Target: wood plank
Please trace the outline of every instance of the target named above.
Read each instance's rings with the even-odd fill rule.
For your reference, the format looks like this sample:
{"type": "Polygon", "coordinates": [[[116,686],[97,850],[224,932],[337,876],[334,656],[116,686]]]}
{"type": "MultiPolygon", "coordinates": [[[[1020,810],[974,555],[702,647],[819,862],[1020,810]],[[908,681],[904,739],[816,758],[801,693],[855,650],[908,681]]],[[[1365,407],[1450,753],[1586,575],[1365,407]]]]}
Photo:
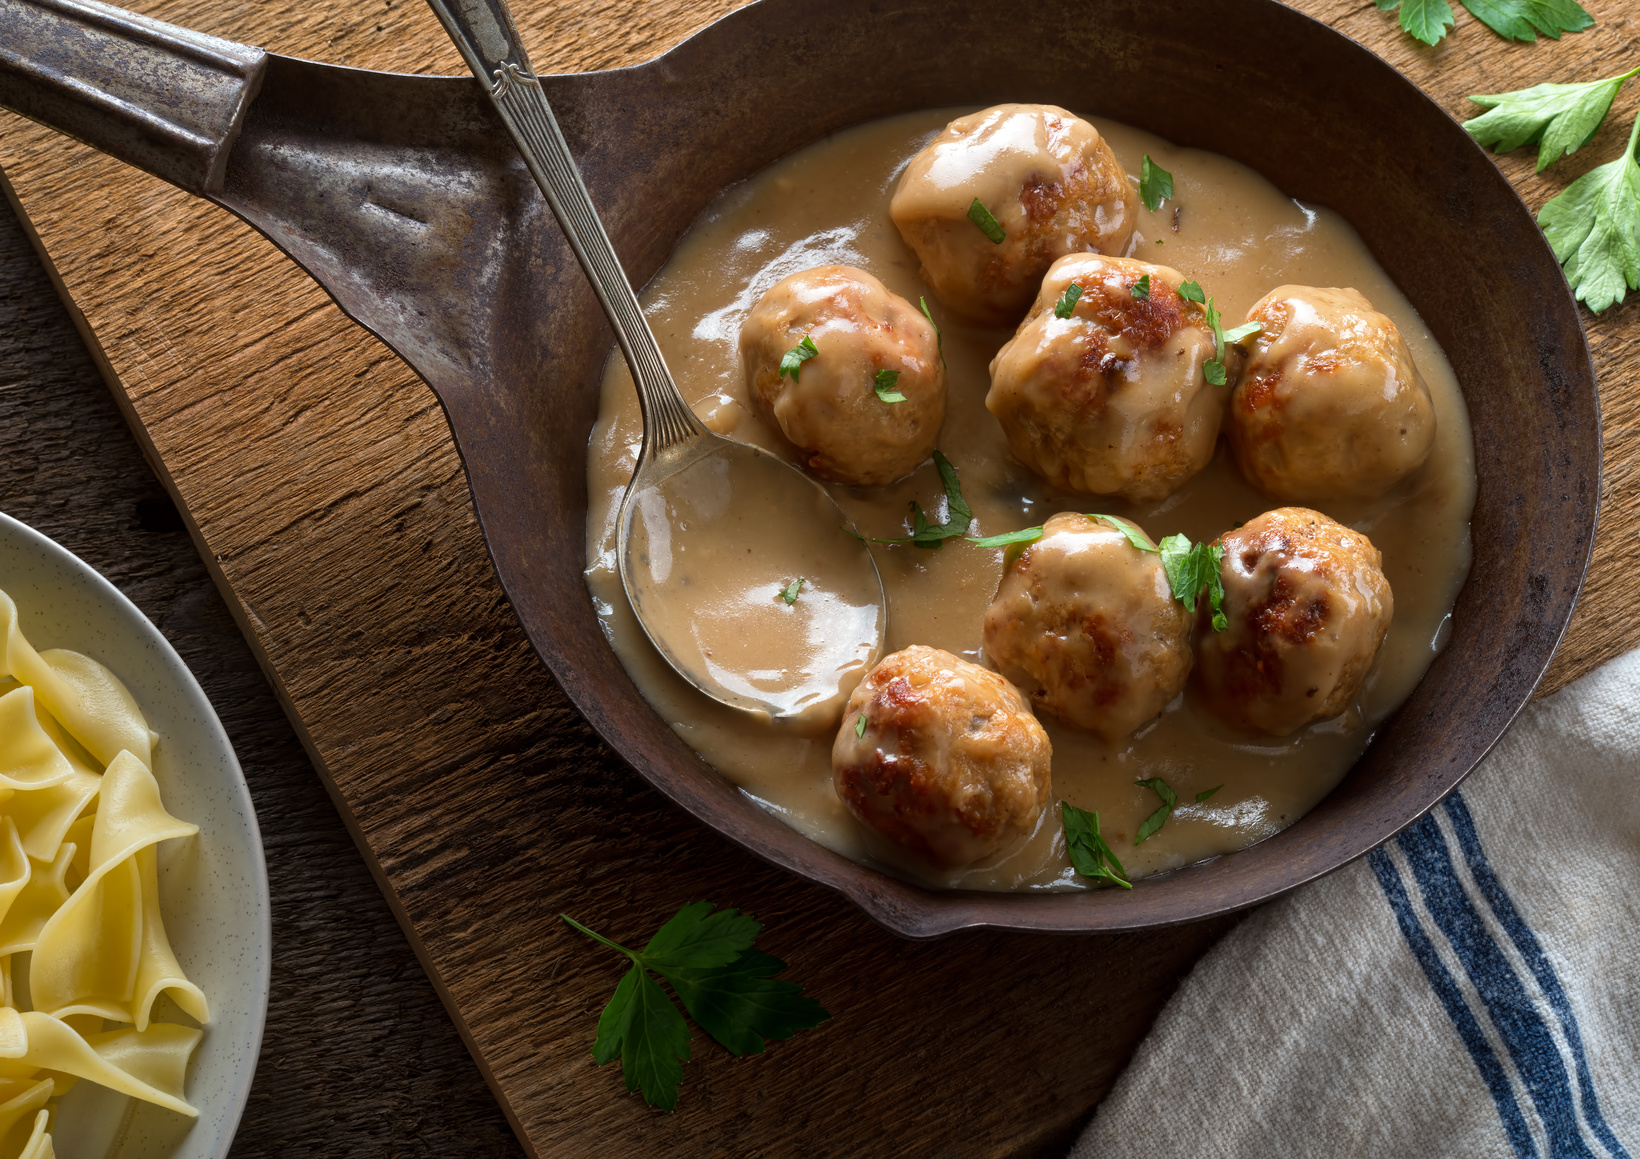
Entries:
{"type": "MultiPolygon", "coordinates": [[[[192,533],[406,930],[523,1141],[535,1154],[765,1153],[795,1135],[815,1154],[1035,1154],[1061,1147],[1105,1090],[1179,974],[1227,922],[1141,936],[1063,940],[979,934],[921,946],[890,938],[836,898],[770,870],[678,814],[621,764],[583,725],[531,653],[491,573],[449,435],[429,390],[377,341],[350,324],[306,276],[233,217],[9,115],[0,121],[0,163],[105,358],[118,401],[187,516],[192,533]],[[750,910],[769,924],[766,943],[837,1017],[756,1059],[734,1060],[698,1035],[677,1114],[650,1113],[587,1054],[595,1017],[621,965],[568,932],[555,918],[564,909],[620,938],[642,938],[679,903],[702,896],[750,910]]],[[[1424,51],[1396,33],[1392,18],[1347,0],[1306,0],[1300,6],[1378,50],[1459,116],[1464,93],[1614,73],[1636,58],[1635,23],[1608,0],[1597,30],[1553,44],[1508,46],[1465,16],[1446,46],[1424,51]]],[[[1640,641],[1639,593],[1618,582],[1634,528],[1636,308],[1631,302],[1589,325],[1607,411],[1606,507],[1587,594],[1548,684],[1555,686],[1640,641]]],[[[149,0],[136,6],[169,20],[294,55],[373,68],[457,73],[458,60],[422,4],[393,0],[371,13],[315,5],[149,0]]],[[[717,0],[573,0],[515,5],[538,69],[610,67],[648,58],[734,5],[717,0]]],[[[1569,164],[1536,178],[1525,156],[1502,162],[1534,208],[1574,174],[1620,149],[1636,99],[1625,92],[1606,130],[1569,164]]],[[[1365,127],[1363,150],[1394,148],[1393,126],[1365,127]]]]}

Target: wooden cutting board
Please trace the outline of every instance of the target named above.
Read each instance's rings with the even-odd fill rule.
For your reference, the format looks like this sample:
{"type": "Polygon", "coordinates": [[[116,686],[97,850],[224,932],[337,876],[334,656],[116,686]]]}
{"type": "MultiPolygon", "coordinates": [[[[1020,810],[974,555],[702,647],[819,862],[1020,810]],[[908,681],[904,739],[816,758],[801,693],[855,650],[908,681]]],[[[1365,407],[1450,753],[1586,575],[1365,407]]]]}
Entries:
{"type": "MultiPolygon", "coordinates": [[[[168,487],[331,793],[519,1136],[535,1155],[1030,1155],[1060,1152],[1103,1095],[1178,977],[1229,924],[1226,920],[1147,935],[1073,939],[977,934],[917,945],[888,936],[835,896],[774,871],[696,825],[649,790],[579,719],[528,647],[490,568],[455,451],[433,396],[396,356],[351,323],[300,270],[230,215],[9,114],[0,114],[0,165],[133,428],[168,487]],[[677,1113],[652,1112],[589,1056],[595,1021],[622,964],[557,921],[564,910],[617,938],[640,942],[681,903],[702,897],[751,911],[768,925],[763,943],[836,1017],[759,1057],[736,1061],[697,1032],[677,1113]]],[[[1608,75],[1640,63],[1640,29],[1623,0],[1588,0],[1599,27],[1556,44],[1509,45],[1462,14],[1453,37],[1433,51],[1415,45],[1365,1],[1302,0],[1298,5],[1385,55],[1457,116],[1470,115],[1463,94],[1608,75]]],[[[1640,454],[1640,307],[1632,303],[1588,324],[1605,404],[1606,468],[1602,526],[1584,600],[1545,688],[1554,688],[1640,642],[1640,588],[1621,582],[1640,523],[1630,497],[1640,454]]],[[[420,0],[344,6],[287,0],[141,0],[134,7],[177,23],[296,56],[369,68],[457,74],[459,59],[420,0]]],[[[514,7],[539,70],[601,69],[646,60],[734,6],[733,0],[520,0],[514,7]]],[[[1622,96],[1599,138],[1542,178],[1524,153],[1501,161],[1533,208],[1589,166],[1617,155],[1633,115],[1640,84],[1622,96]]],[[[1395,147],[1394,125],[1362,126],[1363,154],[1395,147]]]]}

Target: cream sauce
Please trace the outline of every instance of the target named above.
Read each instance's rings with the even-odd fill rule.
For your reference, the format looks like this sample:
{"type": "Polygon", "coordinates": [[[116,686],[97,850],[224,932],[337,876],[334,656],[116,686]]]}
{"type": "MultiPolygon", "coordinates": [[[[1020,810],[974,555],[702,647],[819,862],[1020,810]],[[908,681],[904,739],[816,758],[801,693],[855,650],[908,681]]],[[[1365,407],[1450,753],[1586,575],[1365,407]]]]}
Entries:
{"type": "MultiPolygon", "coordinates": [[[[1130,256],[1171,266],[1200,281],[1231,325],[1271,288],[1284,283],[1356,288],[1399,326],[1430,389],[1437,417],[1436,445],[1426,465],[1380,500],[1323,503],[1319,509],[1373,539],[1394,593],[1396,618],[1357,703],[1342,716],[1276,741],[1234,734],[1184,694],[1140,734],[1113,745],[1045,720],[1053,745],[1053,798],[1100,812],[1104,833],[1133,876],[1148,875],[1245,847],[1289,826],[1328,793],[1364,750],[1376,728],[1409,694],[1445,642],[1451,608],[1470,566],[1469,521],[1474,499],[1473,449],[1466,409],[1451,368],[1424,324],[1347,224],[1329,211],[1293,202],[1251,169],[1220,155],[1179,148],[1138,129],[1094,120],[1129,174],[1137,175],[1144,152],[1174,174],[1176,198],[1155,212],[1141,208],[1130,256]],[[1158,834],[1135,847],[1132,834],[1160,802],[1135,780],[1160,776],[1176,790],[1180,804],[1158,834]],[[1219,785],[1224,787],[1199,805],[1196,794],[1219,785]]],[[[719,195],[643,294],[646,312],[686,398],[713,429],[774,450],[783,443],[748,407],[738,351],[739,325],[765,290],[792,272],[829,262],[859,266],[914,303],[928,292],[887,211],[895,185],[908,161],[963,109],[926,111],[863,125],[811,145],[719,195]]],[[[646,697],[689,745],[765,808],[838,853],[935,886],[999,890],[1082,888],[1067,859],[1056,809],[1047,810],[1030,840],[991,863],[953,871],[935,871],[858,824],[836,797],[831,774],[832,731],[758,722],[706,699],[675,674],[652,648],[626,602],[616,570],[615,519],[642,438],[635,395],[622,359],[611,356],[589,452],[588,584],[611,645],[646,697]]],[[[1209,466],[1166,500],[1135,504],[1057,492],[1009,456],[1003,431],[985,408],[989,361],[1013,331],[960,324],[928,296],[942,334],[951,392],[939,446],[957,467],[976,521],[970,535],[989,535],[1043,522],[1058,510],[1100,511],[1133,519],[1155,539],[1177,531],[1204,540],[1279,504],[1244,483],[1222,443],[1209,466]]],[[[889,599],[888,650],[926,643],[979,662],[983,616],[998,586],[1004,551],[953,541],[939,551],[873,546],[889,599]]],[[[935,521],[946,517],[938,475],[927,463],[908,479],[885,488],[832,488],[842,507],[867,535],[904,536],[907,503],[918,499],[935,521]]]]}
{"type": "Polygon", "coordinates": [[[628,580],[651,633],[686,671],[702,674],[770,716],[804,718],[816,728],[836,721],[849,694],[876,658],[885,615],[880,584],[869,553],[841,527],[837,512],[818,489],[775,459],[720,442],[733,454],[709,453],[635,494],[628,546],[628,580]]]}

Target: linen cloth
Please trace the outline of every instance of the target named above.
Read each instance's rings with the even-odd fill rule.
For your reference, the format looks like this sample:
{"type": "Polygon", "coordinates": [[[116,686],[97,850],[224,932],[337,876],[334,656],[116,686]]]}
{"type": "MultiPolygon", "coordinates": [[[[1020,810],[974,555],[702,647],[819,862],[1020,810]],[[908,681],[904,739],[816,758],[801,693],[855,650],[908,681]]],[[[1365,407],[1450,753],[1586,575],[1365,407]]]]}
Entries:
{"type": "Polygon", "coordinates": [[[1637,649],[1527,709],[1483,764],[1447,800],[1385,848],[1251,915],[1196,964],[1073,1149],[1071,1159],[1192,1159],[1214,1157],[1548,1157],[1640,1159],[1640,656],[1637,649]]]}

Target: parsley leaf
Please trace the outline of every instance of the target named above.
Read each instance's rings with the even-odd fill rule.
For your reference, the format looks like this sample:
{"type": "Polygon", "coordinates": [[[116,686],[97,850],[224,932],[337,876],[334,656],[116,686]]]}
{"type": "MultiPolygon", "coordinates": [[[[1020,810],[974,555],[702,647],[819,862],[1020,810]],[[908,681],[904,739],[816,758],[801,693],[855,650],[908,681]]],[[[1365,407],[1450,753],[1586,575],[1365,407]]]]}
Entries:
{"type": "Polygon", "coordinates": [[[1227,371],[1221,360],[1211,359],[1203,363],[1203,374],[1205,381],[1212,385],[1221,386],[1227,382],[1227,371]]]}
{"type": "Polygon", "coordinates": [[[1223,784],[1197,793],[1194,799],[1196,803],[1202,803],[1209,799],[1225,786],[1223,784]]]}
{"type": "Polygon", "coordinates": [[[967,211],[967,217],[995,244],[1001,244],[1006,238],[1006,232],[998,221],[982,202],[976,196],[967,211]]]}
{"type": "Polygon", "coordinates": [[[783,356],[779,369],[779,377],[790,376],[794,383],[798,382],[802,364],[818,355],[818,350],[810,336],[806,334],[801,341],[783,356]]]}
{"type": "Polygon", "coordinates": [[[1174,195],[1173,175],[1156,164],[1146,153],[1142,157],[1139,189],[1141,198],[1147,209],[1154,211],[1158,209],[1164,199],[1171,199],[1174,195]]]}
{"type": "Polygon", "coordinates": [[[1091,519],[1103,520],[1119,530],[1132,546],[1141,551],[1159,555],[1159,548],[1152,545],[1145,533],[1129,521],[1113,516],[1095,513],[1086,516],[1091,519]]]}
{"type": "Polygon", "coordinates": [[[963,537],[973,522],[972,512],[963,495],[956,470],[942,452],[934,450],[933,458],[944,487],[948,516],[943,524],[930,523],[920,503],[914,500],[909,504],[914,523],[910,536],[891,538],[882,538],[863,536],[849,528],[842,529],[864,541],[892,545],[911,544],[920,548],[939,550],[945,539],[963,537]]]}
{"type": "Polygon", "coordinates": [[[1376,0],[1376,6],[1381,11],[1393,11],[1399,8],[1399,22],[1402,29],[1426,45],[1434,45],[1445,36],[1446,32],[1454,23],[1454,16],[1447,0],[1376,0]]]}
{"type": "Polygon", "coordinates": [[[800,590],[804,582],[804,577],[797,577],[778,593],[778,598],[782,599],[788,606],[794,605],[799,595],[800,590]]]}
{"type": "Polygon", "coordinates": [[[943,335],[941,329],[933,318],[925,296],[920,296],[919,300],[922,312],[933,327],[936,333],[937,349],[943,367],[945,363],[943,352],[943,335]]]}
{"type": "Polygon", "coordinates": [[[1138,785],[1149,788],[1158,794],[1164,803],[1139,826],[1135,836],[1134,845],[1138,845],[1152,836],[1161,828],[1171,813],[1177,801],[1175,792],[1161,778],[1151,778],[1137,781],[1138,785]]]}
{"type": "Polygon", "coordinates": [[[1227,331],[1223,331],[1221,336],[1224,342],[1231,344],[1239,344],[1262,331],[1262,324],[1257,322],[1250,322],[1227,331]]]}
{"type": "Polygon", "coordinates": [[[1144,300],[1150,298],[1150,276],[1148,273],[1141,276],[1138,281],[1131,289],[1132,298],[1144,300]]]}
{"type": "Polygon", "coordinates": [[[992,536],[968,539],[968,543],[987,548],[1034,542],[1043,535],[1044,528],[1039,525],[992,536]]]}
{"type": "Polygon", "coordinates": [[[1090,879],[1102,879],[1126,889],[1132,888],[1124,869],[1114,852],[1101,836],[1098,812],[1086,811],[1061,801],[1062,825],[1066,840],[1067,853],[1077,873],[1090,879]]]}
{"type": "Polygon", "coordinates": [[[863,737],[866,727],[866,720],[863,711],[857,718],[857,722],[855,728],[855,734],[857,738],[863,737]]]}
{"type": "Polygon", "coordinates": [[[1623,300],[1628,289],[1640,288],[1640,170],[1634,155],[1640,123],[1638,118],[1621,157],[1584,174],[1542,207],[1537,219],[1558,259],[1564,264],[1566,276],[1577,297],[1596,314],[1623,300]]]}
{"type": "Polygon", "coordinates": [[[1460,0],[1466,9],[1494,32],[1507,39],[1528,42],[1536,41],[1537,32],[1557,41],[1562,32],[1579,32],[1593,25],[1593,18],[1574,0],[1460,0]]]}
{"type": "Polygon", "coordinates": [[[1561,156],[1572,153],[1593,138],[1623,83],[1640,72],[1638,68],[1620,75],[1584,83],[1572,84],[1542,84],[1526,89],[1498,94],[1476,94],[1467,99],[1489,110],[1462,125],[1479,144],[1504,154],[1533,141],[1539,141],[1538,173],[1561,156]]]}
{"type": "Polygon", "coordinates": [[[777,959],[751,948],[762,924],[732,909],[714,910],[710,902],[687,904],[655,934],[642,953],[634,952],[561,914],[574,929],[627,956],[633,962],[599,1019],[593,1050],[594,1062],[601,1066],[619,1055],[627,1088],[641,1093],[646,1103],[669,1111],[675,1109],[683,1063],[690,1059],[689,1032],[684,1018],[652,975],[664,977],[697,1024],[734,1055],[760,1053],[767,1039],[783,1039],[828,1019],[830,1015],[794,983],[774,979],[786,966],[777,959]]]}
{"type": "Polygon", "coordinates": [[[874,389],[877,396],[883,403],[892,404],[907,401],[907,397],[895,389],[900,372],[894,370],[882,369],[877,371],[874,380],[874,389]]]}
{"type": "Polygon", "coordinates": [[[1075,306],[1082,294],[1082,288],[1078,283],[1072,282],[1064,291],[1054,308],[1054,315],[1060,319],[1069,319],[1074,312],[1075,306]]]}
{"type": "Polygon", "coordinates": [[[1163,539],[1159,545],[1161,560],[1173,594],[1191,614],[1195,612],[1197,599],[1205,589],[1213,612],[1212,625],[1215,631],[1227,630],[1228,622],[1221,609],[1224,593],[1220,571],[1223,549],[1215,543],[1198,543],[1193,545],[1185,535],[1177,534],[1163,539]]]}
{"type": "Polygon", "coordinates": [[[1177,293],[1186,300],[1201,304],[1206,303],[1206,297],[1199,283],[1192,281],[1187,281],[1178,288],[1177,293]]]}

